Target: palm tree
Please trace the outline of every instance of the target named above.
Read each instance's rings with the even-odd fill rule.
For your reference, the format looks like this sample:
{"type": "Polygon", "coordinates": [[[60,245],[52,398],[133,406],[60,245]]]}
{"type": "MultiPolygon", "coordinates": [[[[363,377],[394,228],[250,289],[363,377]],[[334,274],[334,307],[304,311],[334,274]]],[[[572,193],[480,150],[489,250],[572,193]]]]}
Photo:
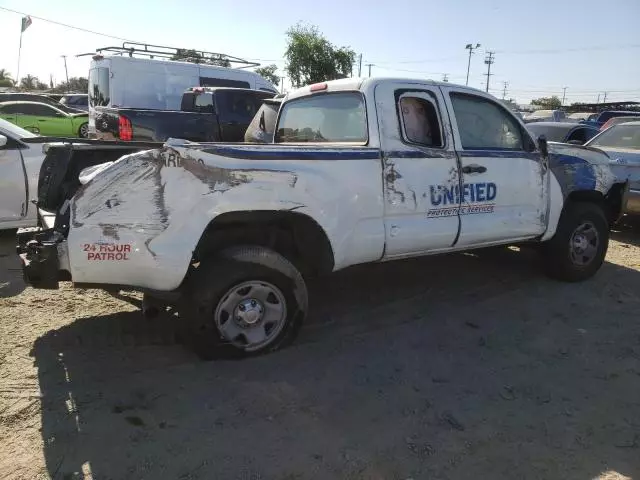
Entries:
{"type": "Polygon", "coordinates": [[[20,88],[24,89],[25,90],[33,90],[36,88],[38,80],[35,76],[29,74],[24,77],[21,78],[20,84],[20,88]]]}
{"type": "Polygon", "coordinates": [[[14,81],[10,73],[5,69],[0,69],[0,86],[9,87],[9,86],[13,86],[14,82],[14,81]]]}

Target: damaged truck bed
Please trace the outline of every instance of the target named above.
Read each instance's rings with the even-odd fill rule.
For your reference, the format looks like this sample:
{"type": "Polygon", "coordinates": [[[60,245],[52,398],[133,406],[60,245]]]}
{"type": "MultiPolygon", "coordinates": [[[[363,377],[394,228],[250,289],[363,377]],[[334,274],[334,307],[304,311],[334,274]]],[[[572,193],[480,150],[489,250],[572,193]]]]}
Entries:
{"type": "Polygon", "coordinates": [[[35,287],[56,288],[60,279],[72,280],[76,286],[96,286],[107,289],[134,288],[145,292],[148,303],[175,306],[193,348],[206,358],[223,351],[247,356],[276,350],[293,340],[309,307],[305,279],[357,264],[525,242],[542,243],[541,253],[548,274],[566,281],[580,281],[598,272],[606,253],[610,225],[618,219],[624,205],[627,185],[616,181],[608,166],[608,156],[599,150],[533,140],[522,123],[491,96],[477,90],[444,83],[391,79],[349,79],[308,86],[288,94],[279,110],[273,144],[201,144],[172,139],[159,148],[106,154],[99,146],[66,147],[77,157],[65,166],[46,159],[39,185],[39,207],[57,213],[54,228],[19,232],[18,246],[26,277],[35,287]]]}

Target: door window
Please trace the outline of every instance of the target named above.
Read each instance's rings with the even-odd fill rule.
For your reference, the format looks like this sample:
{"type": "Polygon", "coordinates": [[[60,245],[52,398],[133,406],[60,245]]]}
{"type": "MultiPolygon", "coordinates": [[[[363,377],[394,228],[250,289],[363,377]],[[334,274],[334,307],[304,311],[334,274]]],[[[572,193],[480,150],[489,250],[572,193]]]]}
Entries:
{"type": "Polygon", "coordinates": [[[440,148],[443,146],[442,141],[441,130],[436,108],[433,102],[421,97],[408,95],[400,97],[398,104],[403,136],[406,142],[432,147],[440,148]]]}
{"type": "Polygon", "coordinates": [[[27,114],[42,117],[55,117],[62,116],[59,111],[49,106],[36,104],[28,105],[28,113],[24,113],[27,114]]]}
{"type": "Polygon", "coordinates": [[[21,109],[19,104],[8,104],[10,105],[6,105],[0,106],[0,112],[3,114],[12,114],[21,113],[21,109]]]}
{"type": "Polygon", "coordinates": [[[506,110],[490,100],[481,97],[465,94],[451,93],[451,100],[458,127],[461,142],[464,149],[491,149],[524,150],[524,137],[519,124],[506,110]]]}

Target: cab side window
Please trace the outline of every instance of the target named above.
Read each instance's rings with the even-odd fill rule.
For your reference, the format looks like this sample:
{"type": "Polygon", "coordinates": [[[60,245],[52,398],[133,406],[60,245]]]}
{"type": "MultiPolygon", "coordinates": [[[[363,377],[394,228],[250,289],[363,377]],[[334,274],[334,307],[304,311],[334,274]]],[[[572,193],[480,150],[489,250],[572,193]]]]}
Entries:
{"type": "Polygon", "coordinates": [[[524,150],[524,137],[519,124],[507,111],[488,99],[472,95],[452,93],[451,99],[461,141],[463,149],[490,149],[513,150],[524,150]]]}
{"type": "Polygon", "coordinates": [[[403,138],[406,142],[434,148],[441,148],[443,145],[440,124],[438,118],[437,110],[434,103],[422,97],[412,96],[409,94],[401,97],[398,103],[398,109],[401,122],[403,138]]]}

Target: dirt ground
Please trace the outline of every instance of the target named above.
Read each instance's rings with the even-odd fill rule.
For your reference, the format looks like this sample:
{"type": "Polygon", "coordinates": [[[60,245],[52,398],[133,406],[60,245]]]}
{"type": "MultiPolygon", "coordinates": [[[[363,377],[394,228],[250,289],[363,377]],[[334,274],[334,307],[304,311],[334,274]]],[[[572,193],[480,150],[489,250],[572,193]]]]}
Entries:
{"type": "Polygon", "coordinates": [[[97,290],[36,291],[23,285],[10,233],[0,238],[0,478],[6,479],[410,479],[640,479],[640,225],[625,225],[614,235],[605,266],[594,279],[580,284],[560,284],[542,276],[535,253],[506,248],[353,268],[310,286],[312,313],[296,344],[280,353],[246,361],[201,362],[173,340],[172,319],[143,320],[138,310],[140,296],[124,293],[119,299],[97,290]]]}

